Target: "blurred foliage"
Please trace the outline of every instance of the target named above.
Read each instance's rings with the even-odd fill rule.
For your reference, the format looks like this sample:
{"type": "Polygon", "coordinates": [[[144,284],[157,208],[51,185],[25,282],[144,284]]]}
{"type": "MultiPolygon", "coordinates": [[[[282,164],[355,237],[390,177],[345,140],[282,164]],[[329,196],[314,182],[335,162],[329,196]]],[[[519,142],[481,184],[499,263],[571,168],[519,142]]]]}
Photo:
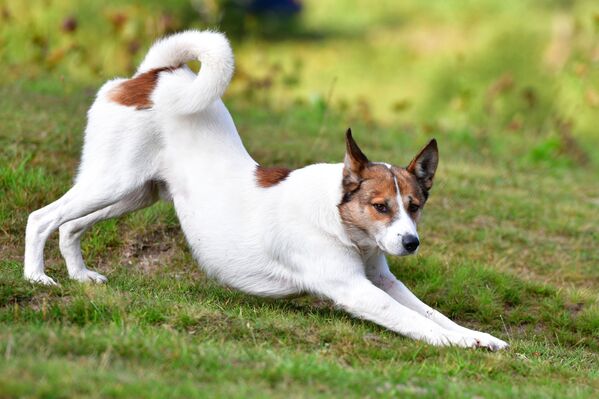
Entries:
{"type": "Polygon", "coordinates": [[[337,0],[323,2],[308,0],[295,10],[269,13],[259,8],[273,1],[227,0],[118,1],[30,0],[5,0],[0,6],[0,81],[29,80],[50,92],[80,85],[96,86],[103,80],[132,73],[153,40],[167,33],[189,28],[213,28],[223,30],[233,39],[238,69],[228,98],[282,111],[297,104],[311,104],[320,110],[324,122],[329,109],[345,114],[349,123],[382,124],[402,131],[444,135],[485,156],[508,160],[511,155],[515,163],[553,167],[590,166],[599,170],[599,135],[597,131],[599,103],[599,10],[596,1],[487,0],[446,2],[337,0]]]}
{"type": "Polygon", "coordinates": [[[0,5],[0,53],[8,68],[18,68],[18,73],[22,73],[21,65],[28,65],[26,73],[36,75],[43,71],[59,71],[81,80],[133,72],[141,50],[145,50],[157,37],[183,29],[216,27],[227,32],[229,36],[235,38],[245,34],[264,35],[285,35],[295,23],[295,16],[301,7],[293,8],[294,1],[281,2],[288,5],[280,9],[276,7],[267,8],[269,2],[253,0],[175,0],[164,2],[154,0],[148,1],[110,1],[35,0],[29,1],[10,0],[0,5]]]}

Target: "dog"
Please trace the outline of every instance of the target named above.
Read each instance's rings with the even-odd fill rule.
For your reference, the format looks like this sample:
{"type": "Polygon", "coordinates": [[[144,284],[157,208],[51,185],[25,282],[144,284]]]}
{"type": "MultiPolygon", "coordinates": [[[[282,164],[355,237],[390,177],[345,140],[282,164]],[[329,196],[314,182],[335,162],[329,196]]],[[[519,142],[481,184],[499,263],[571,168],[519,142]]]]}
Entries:
{"type": "Polygon", "coordinates": [[[390,272],[385,254],[401,256],[415,253],[420,245],[416,225],[431,189],[439,158],[437,144],[434,138],[416,155],[406,168],[370,161],[358,146],[349,129],[346,134],[346,155],[343,163],[310,165],[296,170],[259,166],[244,148],[231,116],[221,99],[234,71],[233,53],[225,35],[210,31],[187,31],[166,37],[153,45],[133,77],[108,81],[99,91],[89,113],[80,165],[73,187],[57,201],[30,214],[27,224],[23,276],[30,281],[43,284],[57,284],[44,272],[43,251],[47,237],[58,228],[60,233],[59,244],[70,278],[82,282],[105,282],[107,277],[86,268],[79,245],[82,234],[98,221],[123,215],[150,205],[160,199],[172,201],[187,241],[195,258],[207,274],[223,284],[253,295],[280,298],[308,294],[326,298],[356,317],[376,323],[402,335],[438,346],[479,347],[495,351],[507,347],[507,343],[490,335],[462,327],[420,301],[390,272]],[[192,60],[200,60],[202,69],[196,74],[184,64],[192,60]]]}

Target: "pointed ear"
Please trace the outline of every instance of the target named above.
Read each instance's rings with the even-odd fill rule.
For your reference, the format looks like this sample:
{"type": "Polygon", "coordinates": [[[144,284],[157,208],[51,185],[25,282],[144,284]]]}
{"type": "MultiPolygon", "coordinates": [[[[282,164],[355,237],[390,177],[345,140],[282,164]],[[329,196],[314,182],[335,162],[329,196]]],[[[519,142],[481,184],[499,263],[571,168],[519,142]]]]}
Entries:
{"type": "Polygon", "coordinates": [[[362,172],[366,167],[369,161],[357,144],[353,138],[352,133],[349,127],[346,132],[346,151],[344,163],[344,184],[359,184],[362,172]]]}
{"type": "Polygon", "coordinates": [[[427,192],[430,190],[433,184],[433,180],[438,164],[439,157],[437,143],[435,139],[432,139],[418,154],[410,163],[406,170],[415,175],[423,189],[427,192]]]}

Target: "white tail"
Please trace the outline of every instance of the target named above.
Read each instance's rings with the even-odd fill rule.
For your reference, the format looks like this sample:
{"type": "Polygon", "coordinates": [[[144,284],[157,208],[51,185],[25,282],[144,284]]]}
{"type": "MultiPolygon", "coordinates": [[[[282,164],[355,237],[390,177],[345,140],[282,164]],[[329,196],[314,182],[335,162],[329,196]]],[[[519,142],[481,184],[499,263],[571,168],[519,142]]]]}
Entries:
{"type": "Polygon", "coordinates": [[[228,41],[223,34],[215,32],[190,30],[172,35],[158,41],[152,46],[138,70],[136,75],[158,68],[175,67],[192,60],[200,60],[201,68],[196,78],[191,83],[187,75],[183,76],[179,79],[166,79],[159,84],[152,96],[154,104],[160,108],[167,108],[172,112],[182,114],[196,113],[200,111],[222,96],[230,81],[234,70],[234,57],[228,41]]]}

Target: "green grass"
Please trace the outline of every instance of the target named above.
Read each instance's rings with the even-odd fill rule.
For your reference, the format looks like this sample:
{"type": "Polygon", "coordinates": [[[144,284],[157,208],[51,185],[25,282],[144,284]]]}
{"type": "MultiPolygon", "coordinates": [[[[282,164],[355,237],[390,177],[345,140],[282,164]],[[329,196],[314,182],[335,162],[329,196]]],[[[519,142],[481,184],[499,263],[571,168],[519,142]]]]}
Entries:
{"type": "MultiPolygon", "coordinates": [[[[190,256],[171,205],[161,204],[117,220],[102,222],[85,236],[82,247],[89,266],[110,278],[104,287],[69,282],[54,234],[46,247],[47,272],[63,284],[59,287],[38,287],[21,279],[24,230],[28,213],[58,198],[69,186],[77,166],[86,111],[100,82],[114,74],[126,74],[144,52],[129,54],[126,49],[133,37],[145,46],[160,29],[155,25],[161,2],[88,3],[79,10],[68,0],[55,0],[49,10],[39,1],[26,8],[19,2],[6,2],[11,18],[0,25],[0,53],[6,61],[0,69],[0,397],[398,397],[499,398],[594,397],[599,389],[599,159],[597,62],[593,54],[599,30],[594,2],[491,1],[450,3],[390,2],[366,6],[366,2],[309,2],[298,38],[275,40],[253,35],[235,44],[238,72],[226,99],[246,146],[259,162],[297,167],[314,162],[343,160],[343,132],[349,124],[369,158],[405,165],[432,135],[440,142],[441,164],[419,231],[424,245],[416,257],[391,260],[392,269],[419,297],[460,323],[507,339],[512,347],[501,353],[432,347],[406,339],[336,310],[330,303],[310,298],[277,301],[255,298],[222,287],[206,278],[190,256]],[[75,15],[80,23],[74,35],[55,30],[65,15],[75,15]],[[108,14],[125,11],[129,17],[123,30],[111,30],[108,14]],[[45,48],[27,47],[41,31],[46,37],[45,48]],[[81,48],[49,57],[75,40],[81,48]],[[556,25],[570,33],[556,40],[556,25]],[[104,31],[106,39],[84,44],[104,31]]],[[[171,11],[177,25],[188,26],[186,2],[171,11]]]]}

